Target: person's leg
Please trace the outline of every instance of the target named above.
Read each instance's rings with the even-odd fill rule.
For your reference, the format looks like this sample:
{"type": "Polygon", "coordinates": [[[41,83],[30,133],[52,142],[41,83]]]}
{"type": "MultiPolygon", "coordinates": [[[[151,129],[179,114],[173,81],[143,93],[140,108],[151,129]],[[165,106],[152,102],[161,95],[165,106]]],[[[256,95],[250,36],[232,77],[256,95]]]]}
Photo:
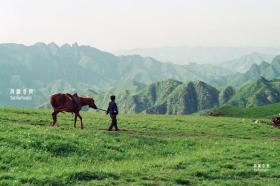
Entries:
{"type": "Polygon", "coordinates": [[[119,130],[117,124],[117,116],[115,116],[115,129],[116,131],[119,130]]]}
{"type": "Polygon", "coordinates": [[[110,115],[111,121],[111,123],[108,129],[110,131],[111,131],[114,125],[113,124],[113,115],[110,115]]]}
{"type": "Polygon", "coordinates": [[[116,115],[113,115],[111,116],[112,120],[112,127],[116,128],[116,115]]]}

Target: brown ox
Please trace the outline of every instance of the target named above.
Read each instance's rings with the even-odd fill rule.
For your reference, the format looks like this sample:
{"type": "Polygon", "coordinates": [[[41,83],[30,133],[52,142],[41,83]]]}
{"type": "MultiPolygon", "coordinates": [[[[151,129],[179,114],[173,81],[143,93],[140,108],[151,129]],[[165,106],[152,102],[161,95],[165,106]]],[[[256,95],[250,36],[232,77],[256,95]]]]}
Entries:
{"type": "Polygon", "coordinates": [[[79,117],[81,125],[81,129],[85,128],[83,126],[82,118],[79,112],[83,106],[88,106],[94,109],[97,109],[97,107],[94,102],[94,100],[93,98],[85,97],[80,97],[76,94],[72,95],[71,94],[67,94],[57,93],[59,94],[55,94],[50,97],[50,102],[53,108],[52,118],[53,118],[52,126],[56,126],[55,125],[57,121],[57,114],[60,112],[70,112],[75,114],[74,121],[74,126],[76,129],[76,125],[77,117],[79,117]]]}

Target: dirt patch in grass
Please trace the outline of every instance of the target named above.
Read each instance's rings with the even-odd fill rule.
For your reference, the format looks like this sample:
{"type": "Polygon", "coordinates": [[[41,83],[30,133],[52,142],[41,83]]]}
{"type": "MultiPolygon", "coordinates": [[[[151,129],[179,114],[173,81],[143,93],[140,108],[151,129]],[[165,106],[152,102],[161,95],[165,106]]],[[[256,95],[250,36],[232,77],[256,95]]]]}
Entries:
{"type": "Polygon", "coordinates": [[[175,182],[176,184],[181,185],[192,185],[190,181],[186,179],[178,178],[180,179],[176,179],[175,182]]]}
{"type": "Polygon", "coordinates": [[[74,172],[70,174],[69,175],[67,179],[68,183],[73,183],[77,181],[84,181],[97,180],[101,180],[110,178],[115,180],[120,178],[119,177],[119,176],[115,174],[111,173],[104,172],[100,172],[84,171],[77,171],[79,172],[74,172]]]}

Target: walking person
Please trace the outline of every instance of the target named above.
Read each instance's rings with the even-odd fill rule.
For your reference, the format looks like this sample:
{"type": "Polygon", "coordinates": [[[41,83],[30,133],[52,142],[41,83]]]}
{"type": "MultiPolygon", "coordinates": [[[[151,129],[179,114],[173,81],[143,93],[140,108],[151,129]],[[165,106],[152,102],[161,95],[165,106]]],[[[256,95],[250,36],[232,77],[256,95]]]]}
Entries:
{"type": "Polygon", "coordinates": [[[111,101],[109,103],[108,108],[106,114],[110,114],[111,119],[111,123],[108,129],[108,131],[111,131],[113,128],[114,127],[117,132],[119,130],[117,125],[117,121],[118,109],[117,104],[115,102],[115,96],[113,95],[110,97],[111,101]]]}

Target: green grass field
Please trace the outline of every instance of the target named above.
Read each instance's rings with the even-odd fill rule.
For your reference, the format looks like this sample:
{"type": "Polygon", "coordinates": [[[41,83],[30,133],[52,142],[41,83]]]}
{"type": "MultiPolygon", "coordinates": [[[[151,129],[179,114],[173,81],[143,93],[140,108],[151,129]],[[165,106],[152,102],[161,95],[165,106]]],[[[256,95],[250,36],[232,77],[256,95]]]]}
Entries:
{"type": "Polygon", "coordinates": [[[120,132],[109,132],[105,130],[108,125],[108,118],[105,114],[93,112],[82,113],[86,129],[73,128],[71,114],[58,114],[59,127],[50,127],[50,110],[15,109],[1,108],[0,113],[0,144],[0,185],[208,185],[280,185],[280,164],[279,160],[280,150],[280,130],[264,124],[255,124],[251,119],[223,117],[191,116],[128,115],[120,115],[119,120],[120,132]],[[254,166],[260,164],[270,165],[265,169],[254,170],[254,166]]]}
{"type": "Polygon", "coordinates": [[[279,116],[280,112],[280,103],[274,103],[276,104],[272,104],[261,106],[252,107],[246,108],[240,108],[236,107],[226,106],[212,110],[213,113],[218,115],[230,117],[248,118],[261,119],[265,118],[266,119],[270,119],[270,121],[273,116],[279,116]]]}

